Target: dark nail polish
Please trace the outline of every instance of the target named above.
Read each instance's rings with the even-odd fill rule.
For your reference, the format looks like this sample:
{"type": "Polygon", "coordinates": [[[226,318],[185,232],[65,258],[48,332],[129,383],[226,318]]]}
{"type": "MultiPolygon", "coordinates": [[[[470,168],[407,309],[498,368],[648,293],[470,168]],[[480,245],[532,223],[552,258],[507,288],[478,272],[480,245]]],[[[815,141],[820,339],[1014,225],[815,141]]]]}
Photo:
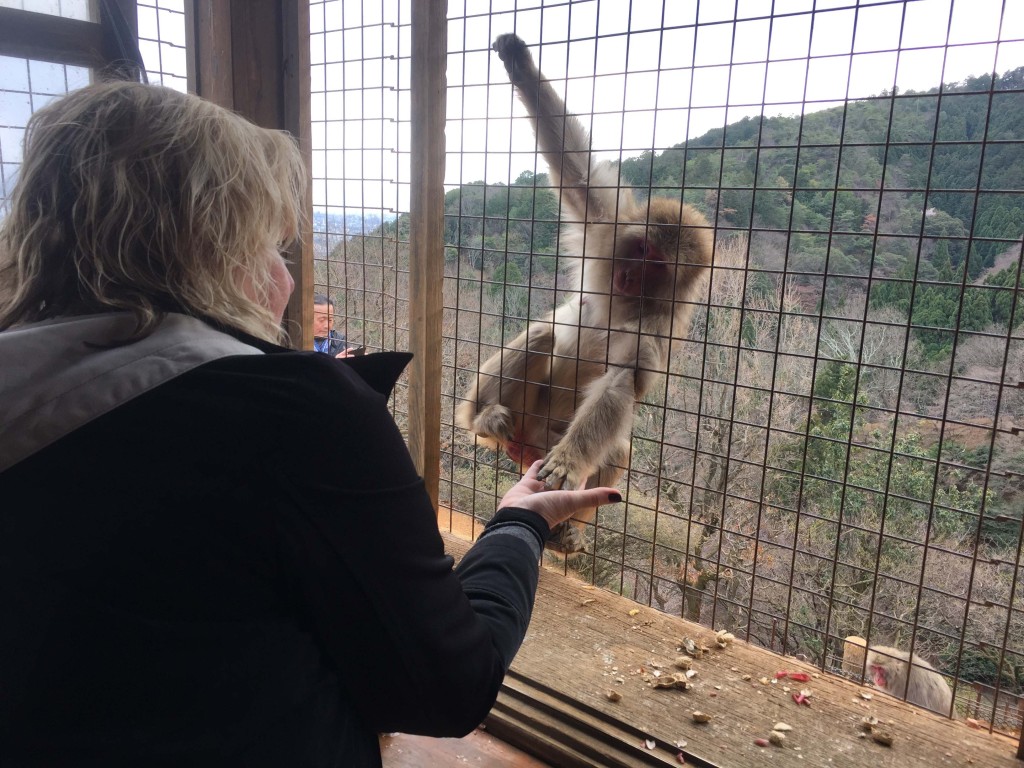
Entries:
{"type": "Polygon", "coordinates": [[[622,497],[620,493],[615,492],[609,494],[608,498],[610,503],[617,503],[622,501],[622,497]]]}

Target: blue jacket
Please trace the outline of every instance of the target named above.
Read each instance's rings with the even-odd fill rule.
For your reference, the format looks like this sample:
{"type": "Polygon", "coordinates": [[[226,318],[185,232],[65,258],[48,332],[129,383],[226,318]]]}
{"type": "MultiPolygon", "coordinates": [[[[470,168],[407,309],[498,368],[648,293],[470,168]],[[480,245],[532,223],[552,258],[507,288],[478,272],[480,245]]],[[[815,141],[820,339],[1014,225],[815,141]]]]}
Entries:
{"type": "Polygon", "coordinates": [[[333,328],[329,333],[329,338],[314,338],[314,351],[328,354],[335,356],[347,348],[346,336],[337,333],[333,328]]]}

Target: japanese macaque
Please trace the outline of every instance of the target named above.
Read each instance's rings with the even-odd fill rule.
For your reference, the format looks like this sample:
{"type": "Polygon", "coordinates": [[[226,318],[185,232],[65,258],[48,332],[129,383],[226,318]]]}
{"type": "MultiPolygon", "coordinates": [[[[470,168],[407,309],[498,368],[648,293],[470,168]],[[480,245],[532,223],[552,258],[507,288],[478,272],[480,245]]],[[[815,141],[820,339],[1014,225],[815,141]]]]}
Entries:
{"type": "Polygon", "coordinates": [[[867,646],[862,637],[850,636],[845,639],[842,667],[845,673],[858,678],[864,673],[871,680],[876,688],[899,698],[905,698],[907,702],[946,715],[951,714],[952,700],[952,691],[942,675],[931,665],[919,656],[895,648],[882,646],[867,646]],[[909,681],[908,686],[908,660],[910,660],[909,681]]]}
{"type": "MultiPolygon", "coordinates": [[[[524,332],[485,362],[456,413],[456,424],[474,433],[482,444],[504,452],[524,468],[542,457],[545,463],[537,476],[553,488],[616,484],[628,459],[634,404],[667,369],[671,338],[685,336],[697,288],[712,262],[713,232],[703,215],[677,198],[638,200],[631,188],[620,188],[617,170],[611,163],[592,163],[589,134],[538,70],[524,42],[512,33],[498,37],[493,45],[530,116],[540,150],[548,164],[553,186],[559,189],[563,224],[563,253],[579,257],[579,293],[542,320],[532,321],[524,332]]],[[[571,553],[583,548],[583,536],[577,528],[563,525],[551,535],[552,545],[571,553]]]]}

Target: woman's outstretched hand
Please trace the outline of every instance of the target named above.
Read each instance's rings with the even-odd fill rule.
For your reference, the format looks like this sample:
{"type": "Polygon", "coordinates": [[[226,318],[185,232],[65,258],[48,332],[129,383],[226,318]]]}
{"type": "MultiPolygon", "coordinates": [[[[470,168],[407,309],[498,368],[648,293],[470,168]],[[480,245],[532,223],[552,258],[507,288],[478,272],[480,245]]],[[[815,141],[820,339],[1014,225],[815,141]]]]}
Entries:
{"type": "Polygon", "coordinates": [[[533,511],[541,515],[552,528],[556,525],[568,519],[578,512],[608,503],[621,502],[621,495],[615,488],[603,487],[581,490],[550,490],[543,481],[537,479],[537,474],[544,460],[534,462],[524,476],[504,496],[498,508],[513,506],[533,511]]]}

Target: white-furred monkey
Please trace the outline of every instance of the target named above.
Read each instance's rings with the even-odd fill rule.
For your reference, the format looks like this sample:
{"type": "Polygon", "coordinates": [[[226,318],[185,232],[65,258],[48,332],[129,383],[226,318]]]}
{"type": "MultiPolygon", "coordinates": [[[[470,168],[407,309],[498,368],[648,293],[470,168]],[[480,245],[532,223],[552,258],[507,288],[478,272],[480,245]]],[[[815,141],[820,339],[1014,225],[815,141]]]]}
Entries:
{"type": "Polygon", "coordinates": [[[900,698],[905,698],[910,703],[946,715],[951,714],[952,692],[942,675],[931,665],[919,656],[894,648],[882,646],[869,646],[867,653],[867,674],[873,681],[877,688],[900,698]],[[908,686],[908,659],[910,659],[909,682],[908,686]]]}
{"type": "MultiPolygon", "coordinates": [[[[685,336],[697,287],[710,268],[713,245],[712,228],[699,212],[677,199],[653,197],[648,201],[638,200],[631,188],[620,188],[616,167],[609,163],[592,163],[589,135],[577,117],[567,112],[563,101],[539,72],[524,42],[513,34],[500,35],[493,45],[532,120],[538,145],[549,166],[553,186],[560,190],[564,253],[579,258],[580,293],[544,319],[531,322],[527,330],[484,363],[456,414],[456,423],[476,434],[482,444],[502,450],[524,467],[544,457],[539,477],[552,487],[583,487],[588,484],[614,485],[621,478],[628,456],[634,404],[668,368],[670,338],[685,336]]],[[[583,537],[577,528],[564,525],[552,533],[552,544],[568,552],[582,550],[583,537]]]]}

